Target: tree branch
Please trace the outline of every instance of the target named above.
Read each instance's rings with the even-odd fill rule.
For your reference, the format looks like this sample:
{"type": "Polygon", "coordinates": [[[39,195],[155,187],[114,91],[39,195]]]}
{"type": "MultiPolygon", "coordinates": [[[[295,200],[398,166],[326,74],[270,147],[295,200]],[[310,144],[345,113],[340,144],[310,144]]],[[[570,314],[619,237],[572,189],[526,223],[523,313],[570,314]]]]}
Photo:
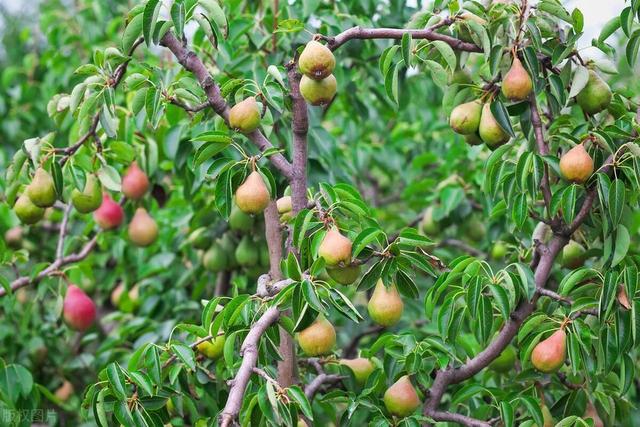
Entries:
{"type": "MultiPolygon", "coordinates": [[[[177,39],[173,33],[169,31],[161,39],[160,44],[168,48],[173,54],[179,63],[187,70],[192,72],[207,95],[208,103],[218,115],[220,115],[228,125],[229,108],[226,102],[222,96],[219,88],[202,61],[198,58],[196,54],[184,47],[182,43],[177,39]]],[[[292,175],[292,166],[281,153],[277,153],[269,157],[273,165],[286,177],[291,179],[292,175]]],[[[261,132],[258,128],[251,133],[246,135],[249,140],[262,152],[274,147],[261,132]]]]}
{"type": "Polygon", "coordinates": [[[343,357],[347,358],[351,358],[355,357],[357,348],[361,339],[369,335],[374,335],[384,331],[385,327],[378,325],[374,325],[367,329],[354,336],[350,342],[345,348],[343,352],[343,357]]]}
{"type": "MultiPolygon", "coordinates": [[[[530,94],[531,123],[533,128],[538,151],[541,156],[545,156],[549,154],[549,148],[544,138],[543,126],[538,109],[535,93],[530,94]]],[[[541,185],[541,189],[546,208],[547,214],[551,220],[551,199],[550,180],[549,175],[548,166],[545,162],[544,167],[541,185]]]]}
{"type": "Polygon", "coordinates": [[[431,418],[435,421],[454,422],[464,426],[473,427],[489,427],[492,425],[490,423],[471,418],[464,415],[450,412],[438,411],[431,411],[425,415],[431,418]]]}
{"type": "Polygon", "coordinates": [[[61,259],[63,255],[64,243],[67,231],[67,226],[69,219],[70,213],[72,206],[70,202],[64,209],[63,218],[61,223],[58,242],[57,241],[56,256],[55,254],[56,259],[61,259]]]}
{"type": "Polygon", "coordinates": [[[317,376],[305,387],[304,392],[308,400],[311,401],[319,390],[324,384],[335,383],[341,381],[344,377],[339,375],[322,373],[317,376]]]}
{"type": "Polygon", "coordinates": [[[288,76],[292,101],[292,106],[293,154],[292,176],[290,180],[292,195],[292,212],[294,216],[307,205],[307,187],[306,174],[307,152],[308,115],[307,104],[300,92],[299,87],[301,76],[296,70],[295,62],[289,67],[288,76]]]}

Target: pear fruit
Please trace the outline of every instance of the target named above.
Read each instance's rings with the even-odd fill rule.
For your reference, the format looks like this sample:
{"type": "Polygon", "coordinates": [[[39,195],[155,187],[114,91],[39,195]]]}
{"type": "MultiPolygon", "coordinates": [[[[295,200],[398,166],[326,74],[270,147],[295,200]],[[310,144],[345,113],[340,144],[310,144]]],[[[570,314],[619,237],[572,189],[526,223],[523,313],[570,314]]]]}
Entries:
{"type": "Polygon", "coordinates": [[[307,423],[301,418],[299,418],[297,423],[296,427],[309,427],[307,423]]]}
{"type": "Polygon", "coordinates": [[[62,402],[66,402],[71,396],[74,392],[74,388],[72,384],[72,383],[67,380],[64,380],[61,386],[56,390],[54,394],[56,398],[62,402]]]}
{"type": "Polygon", "coordinates": [[[449,82],[451,84],[456,84],[467,85],[472,83],[473,81],[469,73],[463,68],[457,68],[451,76],[450,75],[449,82]]]}
{"type": "Polygon", "coordinates": [[[594,172],[594,164],[593,160],[584,147],[583,144],[578,144],[562,156],[559,163],[560,172],[567,181],[578,183],[585,183],[594,172]]]}
{"type": "Polygon", "coordinates": [[[475,100],[470,102],[464,103],[457,106],[452,110],[449,122],[451,127],[456,133],[464,135],[473,134],[477,132],[479,127],[482,111],[482,102],[475,100]]]}
{"type": "Polygon", "coordinates": [[[26,189],[26,193],[33,204],[39,207],[44,208],[52,206],[56,199],[56,193],[53,179],[49,173],[43,168],[39,167],[36,171],[31,182],[26,189]]]}
{"type": "Polygon", "coordinates": [[[428,236],[433,236],[437,235],[440,231],[440,226],[433,216],[434,212],[434,208],[431,206],[424,211],[420,226],[423,232],[428,236]]]}
{"type": "Polygon", "coordinates": [[[293,215],[292,210],[292,200],[291,196],[283,196],[276,201],[276,206],[282,222],[287,222],[291,219],[293,215]]]}
{"type": "Polygon", "coordinates": [[[489,365],[490,369],[496,372],[503,373],[507,373],[512,371],[517,357],[517,351],[512,345],[508,345],[500,354],[499,356],[492,361],[489,365]]]}
{"type": "Polygon", "coordinates": [[[228,262],[226,253],[220,245],[214,243],[203,255],[202,260],[203,265],[205,269],[214,272],[219,272],[225,270],[228,266],[228,262]]]}
{"type": "Polygon", "coordinates": [[[266,207],[270,200],[270,193],[261,175],[257,171],[253,171],[237,189],[236,191],[235,198],[236,205],[245,213],[250,214],[260,214],[266,207]]]}
{"type": "Polygon", "coordinates": [[[585,113],[592,115],[604,110],[608,107],[612,99],[612,93],[608,84],[593,70],[589,70],[589,76],[588,81],[584,88],[580,91],[576,97],[576,101],[585,113]]]}
{"type": "Polygon", "coordinates": [[[604,427],[604,423],[600,417],[595,407],[591,401],[588,401],[585,412],[582,418],[586,420],[591,419],[593,422],[593,427],[604,427]]]}
{"type": "Polygon", "coordinates": [[[462,228],[465,235],[471,240],[475,242],[478,242],[483,240],[486,234],[486,228],[484,224],[477,215],[471,215],[463,224],[462,228]]]}
{"type": "Polygon", "coordinates": [[[121,183],[122,193],[128,198],[134,200],[140,200],[145,194],[149,187],[149,181],[147,176],[143,170],[138,165],[136,161],[133,161],[122,179],[122,185],[121,183]]]}
{"type": "Polygon", "coordinates": [[[415,412],[421,405],[421,403],[416,391],[408,376],[404,375],[397,380],[392,386],[387,389],[383,397],[384,405],[390,414],[400,417],[405,417],[415,412]]]}
{"type": "Polygon", "coordinates": [[[318,317],[310,326],[298,333],[297,339],[298,343],[302,350],[306,355],[311,357],[324,355],[331,352],[336,343],[336,332],[332,324],[325,317],[318,317]]]}
{"type": "Polygon", "coordinates": [[[4,235],[4,239],[6,244],[9,248],[15,249],[19,249],[22,245],[23,234],[23,230],[21,226],[16,226],[7,230],[4,235]]]}
{"type": "Polygon", "coordinates": [[[517,56],[514,56],[512,66],[504,77],[502,83],[502,94],[508,99],[512,101],[525,101],[533,90],[533,85],[532,80],[527,71],[523,66],[520,60],[517,56]]]}
{"type": "Polygon", "coordinates": [[[326,234],[318,248],[318,256],[324,258],[325,262],[327,266],[335,266],[342,262],[346,264],[351,261],[352,243],[350,239],[341,234],[337,226],[334,225],[326,234]]]}
{"type": "MultiPolygon", "coordinates": [[[[543,421],[544,423],[542,427],[554,427],[556,424],[550,411],[548,407],[543,403],[541,405],[541,411],[543,415],[543,421]]],[[[532,427],[537,427],[537,424],[533,424],[532,427]]]]}
{"type": "Polygon", "coordinates": [[[315,40],[308,42],[298,58],[298,69],[307,77],[316,80],[322,80],[329,76],[334,70],[336,63],[335,58],[332,52],[329,48],[315,40]]]}
{"type": "Polygon", "coordinates": [[[489,102],[483,105],[478,131],[481,138],[489,148],[494,149],[508,142],[510,138],[508,134],[501,127],[496,120],[491,111],[489,102]]]}
{"type": "Polygon", "coordinates": [[[367,380],[371,373],[374,371],[375,367],[371,360],[366,358],[356,358],[354,359],[340,359],[339,363],[348,367],[351,369],[354,375],[355,379],[358,384],[363,385],[367,380]]]}
{"type": "Polygon", "coordinates": [[[213,241],[211,234],[206,227],[199,227],[191,232],[188,238],[188,242],[192,244],[194,248],[202,250],[207,249],[212,245],[213,241]]]}
{"type": "Polygon", "coordinates": [[[65,296],[63,304],[63,316],[66,323],[73,329],[80,331],[85,331],[92,325],[96,317],[96,308],[94,302],[81,289],[74,285],[70,285],[65,296]]]}
{"type": "Polygon", "coordinates": [[[260,108],[257,103],[255,97],[248,97],[231,108],[229,112],[229,126],[233,129],[237,130],[243,133],[250,133],[256,130],[259,126],[261,117],[260,108]]]}
{"type": "Polygon", "coordinates": [[[88,174],[86,180],[83,192],[75,188],[71,191],[71,203],[78,212],[83,213],[89,213],[94,211],[99,208],[102,202],[102,190],[101,185],[97,177],[93,174],[88,174]]]}
{"type": "Polygon", "coordinates": [[[487,24],[486,20],[470,12],[464,11],[458,17],[460,21],[456,23],[456,27],[458,34],[458,38],[466,42],[472,43],[474,41],[471,34],[469,26],[467,22],[473,21],[483,26],[487,24]]]}
{"type": "Polygon", "coordinates": [[[566,355],[566,334],[563,329],[559,329],[546,339],[538,343],[533,350],[531,354],[531,361],[534,367],[539,371],[545,373],[551,373],[555,372],[561,368],[565,361],[566,355]]]}
{"type": "Polygon", "coordinates": [[[382,326],[388,327],[396,324],[402,316],[404,305],[395,285],[393,283],[387,288],[381,279],[379,279],[372,294],[367,307],[370,318],[376,323],[382,326]]]}
{"type": "Polygon", "coordinates": [[[561,261],[561,265],[565,268],[572,269],[576,269],[580,267],[584,264],[585,260],[585,254],[586,250],[583,246],[574,240],[570,240],[568,244],[563,248],[562,252],[561,261]]]}
{"type": "Polygon", "coordinates": [[[235,253],[235,257],[239,265],[246,267],[250,267],[255,266],[258,262],[259,258],[259,254],[258,249],[255,244],[250,237],[245,235],[240,242],[236,248],[235,253]]]}
{"type": "Polygon", "coordinates": [[[337,89],[337,83],[335,75],[331,74],[322,80],[315,80],[304,75],[301,78],[299,86],[300,92],[304,99],[310,104],[314,106],[320,106],[327,105],[335,96],[337,89]]]}
{"type": "Polygon", "coordinates": [[[219,335],[210,340],[205,341],[197,345],[197,350],[208,358],[214,360],[218,358],[222,355],[226,339],[224,333],[223,335],[219,335]]]}
{"type": "Polygon", "coordinates": [[[44,217],[45,209],[35,205],[26,194],[22,194],[17,200],[13,208],[14,212],[23,224],[30,225],[37,223],[41,219],[44,217]]]}
{"type": "Polygon", "coordinates": [[[254,225],[254,217],[244,212],[235,204],[232,204],[231,210],[228,222],[231,230],[238,231],[247,232],[252,230],[254,225]]]}
{"type": "Polygon", "coordinates": [[[228,269],[233,269],[238,267],[239,265],[236,258],[235,253],[237,248],[236,243],[229,234],[224,234],[219,241],[220,246],[226,254],[227,256],[228,269]]]}
{"type": "Polygon", "coordinates": [[[464,139],[467,144],[471,146],[475,146],[483,144],[484,141],[481,138],[477,132],[474,133],[466,135],[464,135],[464,139]]]}
{"type": "Polygon", "coordinates": [[[99,208],[93,212],[95,222],[103,229],[106,230],[117,228],[122,222],[124,218],[124,212],[121,206],[112,199],[108,194],[104,193],[102,198],[102,202],[99,208]]]}
{"type": "Polygon", "coordinates": [[[128,226],[128,234],[129,238],[135,245],[143,247],[149,246],[157,239],[158,233],[158,227],[155,221],[144,208],[137,208],[133,217],[128,226]]]}
{"type": "Polygon", "coordinates": [[[492,247],[490,254],[492,259],[497,260],[502,260],[507,254],[508,249],[507,248],[506,244],[504,242],[498,241],[492,247]]]}
{"type": "Polygon", "coordinates": [[[343,267],[327,267],[327,273],[333,280],[342,285],[349,285],[354,283],[360,276],[360,265],[354,264],[350,264],[343,267]]]}
{"type": "Polygon", "coordinates": [[[113,306],[118,308],[121,311],[127,313],[133,313],[138,307],[140,303],[139,300],[139,285],[134,285],[131,289],[127,290],[125,285],[121,282],[111,291],[110,299],[113,306]]]}

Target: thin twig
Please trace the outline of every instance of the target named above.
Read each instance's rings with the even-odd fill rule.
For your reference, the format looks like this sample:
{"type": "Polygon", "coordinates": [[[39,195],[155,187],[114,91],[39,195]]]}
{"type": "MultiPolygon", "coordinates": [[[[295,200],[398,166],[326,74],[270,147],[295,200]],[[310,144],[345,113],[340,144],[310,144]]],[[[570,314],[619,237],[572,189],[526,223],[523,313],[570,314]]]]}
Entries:
{"type": "Polygon", "coordinates": [[[67,231],[67,227],[72,207],[71,202],[64,208],[63,218],[61,222],[59,236],[57,244],[56,253],[56,259],[61,259],[63,256],[64,243],[67,231]]]}

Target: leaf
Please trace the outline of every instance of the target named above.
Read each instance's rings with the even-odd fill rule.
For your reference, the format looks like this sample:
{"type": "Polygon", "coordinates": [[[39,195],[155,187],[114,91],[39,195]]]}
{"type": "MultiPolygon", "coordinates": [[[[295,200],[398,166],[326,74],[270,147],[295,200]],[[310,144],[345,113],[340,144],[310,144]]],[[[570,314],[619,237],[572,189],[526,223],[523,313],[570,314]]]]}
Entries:
{"type": "Polygon", "coordinates": [[[409,32],[405,32],[402,37],[401,42],[402,58],[403,56],[404,63],[407,68],[410,68],[411,60],[411,51],[412,37],[409,32]]]}
{"type": "Polygon", "coordinates": [[[313,421],[313,413],[311,405],[305,394],[299,386],[294,385],[286,388],[288,394],[299,406],[303,413],[305,417],[312,421],[313,421]]]}
{"type": "Polygon", "coordinates": [[[610,36],[619,28],[621,24],[619,15],[609,20],[603,27],[598,38],[598,42],[602,43],[610,36]]]}
{"type": "Polygon", "coordinates": [[[130,52],[135,42],[142,33],[143,21],[143,14],[141,13],[134,16],[128,24],[125,29],[123,33],[122,42],[122,51],[126,53],[130,52]]]}
{"type": "Polygon", "coordinates": [[[106,373],[109,383],[111,390],[115,396],[119,400],[124,400],[127,396],[125,388],[125,380],[124,375],[121,368],[118,363],[114,362],[108,365],[106,369],[106,373]]]}
{"type": "Polygon", "coordinates": [[[628,42],[625,50],[626,56],[628,62],[631,67],[635,66],[636,60],[637,62],[638,53],[640,45],[640,30],[636,30],[630,38],[628,42]]]}
{"type": "Polygon", "coordinates": [[[384,232],[379,228],[373,227],[369,227],[360,232],[353,241],[353,258],[357,257],[360,252],[370,243],[375,241],[380,235],[384,235],[384,232]]]}
{"type": "Polygon", "coordinates": [[[121,191],[121,178],[119,174],[115,168],[109,165],[105,164],[97,171],[97,175],[101,183],[109,190],[118,192],[121,191]]]}
{"type": "Polygon", "coordinates": [[[627,229],[623,224],[619,224],[616,230],[616,234],[613,258],[611,262],[611,267],[615,267],[617,265],[623,260],[627,253],[629,249],[631,241],[629,233],[627,229]]]}
{"type": "Polygon", "coordinates": [[[178,38],[181,38],[183,33],[185,21],[185,16],[186,12],[185,9],[184,0],[175,0],[171,7],[171,15],[172,19],[175,29],[178,38]]]}
{"type": "Polygon", "coordinates": [[[568,97],[571,98],[579,94],[586,85],[588,81],[589,77],[589,72],[587,68],[578,64],[572,82],[571,88],[568,97]]]}
{"type": "Polygon", "coordinates": [[[451,72],[455,71],[457,63],[457,58],[455,53],[451,46],[445,42],[440,40],[436,40],[431,42],[432,45],[435,46],[445,61],[451,72]]]}
{"type": "Polygon", "coordinates": [[[499,125],[503,130],[513,138],[515,138],[515,134],[510,121],[509,117],[508,112],[503,103],[499,100],[495,100],[490,107],[491,112],[499,125]]]}
{"type": "Polygon", "coordinates": [[[171,345],[171,350],[191,371],[195,371],[196,368],[195,363],[195,356],[193,351],[190,347],[180,343],[176,343],[171,345]]]}
{"type": "MultiPolygon", "coordinates": [[[[159,14],[161,4],[160,0],[148,0],[144,8],[142,16],[142,33],[146,44],[149,48],[152,40],[151,36],[159,14]]],[[[128,49],[123,49],[126,51],[128,49]]]]}
{"type": "Polygon", "coordinates": [[[625,203],[625,186],[621,179],[616,179],[612,181],[609,191],[608,204],[608,210],[610,218],[611,218],[613,227],[615,228],[619,222],[622,216],[625,203]]]}

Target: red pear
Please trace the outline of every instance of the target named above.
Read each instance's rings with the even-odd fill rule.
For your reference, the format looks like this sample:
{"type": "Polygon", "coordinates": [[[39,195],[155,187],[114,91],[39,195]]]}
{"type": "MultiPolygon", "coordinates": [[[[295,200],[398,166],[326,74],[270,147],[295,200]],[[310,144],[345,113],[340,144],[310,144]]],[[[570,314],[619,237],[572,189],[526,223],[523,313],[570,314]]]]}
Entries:
{"type": "Polygon", "coordinates": [[[129,224],[128,231],[129,238],[135,245],[144,247],[151,245],[156,239],[158,235],[158,227],[156,223],[144,208],[138,208],[129,224]]]}
{"type": "Polygon", "coordinates": [[[398,379],[392,386],[388,388],[384,395],[383,399],[385,406],[390,413],[396,416],[403,417],[410,415],[417,410],[421,403],[416,391],[407,375],[405,375],[398,379]]]}
{"type": "Polygon", "coordinates": [[[84,331],[92,325],[96,316],[96,308],[94,302],[81,289],[74,285],[69,285],[64,301],[63,308],[63,316],[67,324],[72,328],[79,331],[84,331]]]}
{"type": "Polygon", "coordinates": [[[127,170],[122,180],[122,193],[129,199],[137,200],[143,197],[147,191],[149,186],[149,181],[147,176],[142,169],[141,170],[136,161],[133,161],[127,170]]]}
{"type": "Polygon", "coordinates": [[[112,199],[110,197],[107,193],[103,193],[102,203],[98,209],[94,211],[94,219],[100,227],[106,230],[117,228],[122,222],[124,218],[124,213],[122,207],[112,199]]]}
{"type": "Polygon", "coordinates": [[[571,182],[580,183],[585,183],[594,172],[594,164],[593,160],[584,147],[583,144],[578,144],[562,156],[559,163],[560,172],[565,179],[571,182]]]}
{"type": "Polygon", "coordinates": [[[536,345],[531,355],[531,362],[536,369],[544,373],[551,373],[560,369],[565,362],[566,354],[566,334],[563,329],[559,329],[549,337],[536,345]]]}

